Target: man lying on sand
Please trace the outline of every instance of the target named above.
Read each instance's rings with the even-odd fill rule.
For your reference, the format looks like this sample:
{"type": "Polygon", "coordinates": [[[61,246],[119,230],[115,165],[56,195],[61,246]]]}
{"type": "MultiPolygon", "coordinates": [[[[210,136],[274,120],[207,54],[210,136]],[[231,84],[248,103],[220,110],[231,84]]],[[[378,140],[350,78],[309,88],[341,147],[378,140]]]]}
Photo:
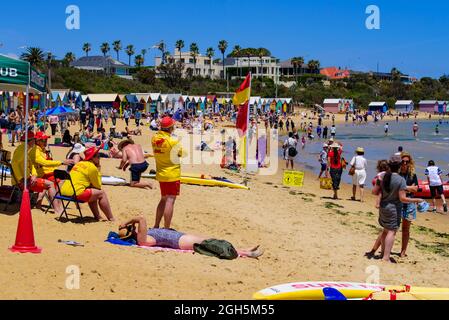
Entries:
{"type": "MultiPolygon", "coordinates": [[[[211,239],[211,237],[198,236],[179,232],[172,229],[148,229],[146,220],[142,217],[137,217],[119,226],[119,235],[122,240],[135,239],[139,246],[148,247],[155,247],[153,246],[170,248],[179,250],[193,250],[194,244],[200,244],[206,240],[211,239]]],[[[251,258],[258,258],[264,253],[257,245],[256,247],[248,249],[235,249],[240,256],[251,258]]]]}
{"type": "Polygon", "coordinates": [[[145,160],[144,152],[143,151],[141,145],[135,144],[133,140],[127,139],[119,143],[118,148],[122,153],[122,160],[119,167],[120,170],[126,170],[130,166],[131,175],[131,179],[130,186],[132,187],[146,189],[153,189],[152,184],[147,182],[140,182],[142,173],[143,173],[148,169],[149,165],[145,160]]]}

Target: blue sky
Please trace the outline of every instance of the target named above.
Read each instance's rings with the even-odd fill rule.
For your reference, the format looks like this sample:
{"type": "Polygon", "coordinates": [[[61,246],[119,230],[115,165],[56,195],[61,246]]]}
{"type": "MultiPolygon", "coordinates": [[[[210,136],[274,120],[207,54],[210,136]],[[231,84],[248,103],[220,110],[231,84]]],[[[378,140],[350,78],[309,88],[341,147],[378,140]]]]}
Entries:
{"type": "MultiPolygon", "coordinates": [[[[228,40],[231,51],[234,45],[269,48],[273,55],[283,60],[295,56],[304,56],[306,60],[319,59],[322,66],[341,66],[363,71],[376,70],[378,62],[381,71],[389,71],[393,66],[405,73],[419,77],[427,76],[436,77],[449,73],[449,24],[446,17],[449,13],[449,0],[418,1],[402,0],[191,0],[184,1],[138,0],[117,1],[96,0],[23,0],[19,1],[3,1],[0,22],[0,53],[20,55],[22,46],[38,46],[61,57],[71,50],[78,57],[84,54],[81,49],[84,42],[92,42],[93,49],[90,55],[101,54],[99,47],[101,43],[122,40],[122,45],[132,44],[139,50],[149,48],[163,38],[172,52],[176,40],[183,39],[188,47],[191,42],[197,42],[203,54],[207,47],[214,47],[218,58],[217,44],[220,39],[228,40]],[[67,5],[78,5],[81,12],[81,30],[67,30],[65,26],[67,5]],[[367,5],[377,5],[380,10],[380,30],[369,30],[364,26],[368,16],[365,12],[367,5]]],[[[156,52],[153,48],[147,56],[147,62],[153,65],[156,52]]],[[[126,62],[127,58],[122,51],[120,59],[126,62]]]]}

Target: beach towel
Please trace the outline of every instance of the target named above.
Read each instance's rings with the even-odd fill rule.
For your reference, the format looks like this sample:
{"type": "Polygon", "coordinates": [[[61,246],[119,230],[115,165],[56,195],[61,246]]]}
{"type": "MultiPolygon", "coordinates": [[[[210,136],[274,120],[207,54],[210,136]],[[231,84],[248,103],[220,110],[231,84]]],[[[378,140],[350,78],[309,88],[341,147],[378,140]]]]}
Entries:
{"type": "Polygon", "coordinates": [[[195,252],[192,250],[184,250],[167,248],[159,247],[148,247],[138,246],[135,240],[131,239],[127,240],[122,240],[120,239],[118,234],[114,232],[110,232],[107,239],[104,241],[110,243],[114,245],[116,245],[128,247],[132,247],[150,250],[153,251],[172,252],[185,253],[189,253],[193,254],[195,252]]]}

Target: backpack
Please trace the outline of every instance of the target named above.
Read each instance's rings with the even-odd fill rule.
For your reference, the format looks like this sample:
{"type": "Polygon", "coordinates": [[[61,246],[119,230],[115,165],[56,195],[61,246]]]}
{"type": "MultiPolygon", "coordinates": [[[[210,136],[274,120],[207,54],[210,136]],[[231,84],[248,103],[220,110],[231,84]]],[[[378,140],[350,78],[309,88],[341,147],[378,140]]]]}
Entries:
{"type": "Polygon", "coordinates": [[[231,243],[225,240],[210,239],[204,241],[200,244],[194,244],[194,251],[197,253],[202,254],[207,256],[216,257],[220,259],[233,260],[239,256],[236,250],[231,243]]]}
{"type": "Polygon", "coordinates": [[[288,150],[288,155],[291,157],[296,157],[298,153],[298,152],[295,147],[290,147],[288,150]]]}

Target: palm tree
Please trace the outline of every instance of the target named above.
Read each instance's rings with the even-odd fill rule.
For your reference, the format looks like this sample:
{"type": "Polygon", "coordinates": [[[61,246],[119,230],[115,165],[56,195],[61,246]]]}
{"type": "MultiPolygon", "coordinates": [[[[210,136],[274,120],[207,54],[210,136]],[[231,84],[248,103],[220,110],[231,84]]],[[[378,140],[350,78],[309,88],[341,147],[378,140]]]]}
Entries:
{"type": "Polygon", "coordinates": [[[131,66],[131,58],[135,53],[134,46],[132,45],[128,45],[126,48],[126,53],[129,57],[129,66],[131,66]]]}
{"type": "Polygon", "coordinates": [[[70,66],[70,64],[76,60],[76,58],[73,52],[70,52],[66,53],[66,54],[64,58],[64,62],[66,66],[70,66]]]}
{"type": "Polygon", "coordinates": [[[263,79],[263,57],[266,56],[267,56],[267,50],[263,48],[258,48],[260,49],[257,49],[258,56],[260,60],[261,66],[261,79],[263,79]]]}
{"type": "Polygon", "coordinates": [[[236,61],[237,59],[237,63],[238,73],[239,77],[241,77],[241,71],[239,67],[239,59],[238,59],[240,56],[242,48],[238,45],[236,45],[236,47],[235,45],[232,53],[232,56],[237,58],[236,61]]]}
{"type": "Polygon", "coordinates": [[[310,60],[308,63],[308,68],[313,72],[311,73],[315,73],[318,69],[319,71],[320,66],[320,62],[317,60],[310,60]]]}
{"type": "Polygon", "coordinates": [[[144,64],[145,62],[145,57],[147,53],[147,50],[146,49],[142,49],[141,52],[142,58],[143,56],[144,64]]]}
{"type": "Polygon", "coordinates": [[[391,73],[393,80],[399,80],[401,75],[403,74],[395,67],[393,67],[390,73],[391,73]]]}
{"type": "Polygon", "coordinates": [[[166,54],[165,45],[164,41],[161,41],[157,46],[157,48],[160,52],[161,50],[162,59],[161,64],[164,65],[166,60],[165,57],[166,59],[166,54]]]}
{"type": "Polygon", "coordinates": [[[41,48],[34,47],[30,47],[26,49],[26,52],[22,53],[21,58],[23,60],[27,61],[34,67],[40,67],[44,64],[45,58],[44,53],[41,48]]]}
{"type": "Polygon", "coordinates": [[[196,75],[197,74],[196,69],[196,57],[198,56],[199,52],[199,48],[197,44],[196,43],[192,43],[190,46],[191,56],[193,57],[194,63],[194,75],[196,75]]]}
{"type": "Polygon", "coordinates": [[[110,51],[110,47],[109,43],[105,42],[106,43],[102,43],[102,45],[100,47],[101,52],[103,53],[104,57],[106,57],[106,54],[110,51]]]}
{"type": "Polygon", "coordinates": [[[206,55],[210,60],[210,66],[209,75],[211,79],[212,77],[212,65],[213,61],[212,57],[213,58],[215,54],[215,50],[211,47],[209,47],[206,51],[206,55]]]}
{"type": "Polygon", "coordinates": [[[295,57],[291,59],[291,62],[294,68],[294,73],[296,81],[297,83],[298,79],[298,74],[297,69],[299,65],[300,69],[304,63],[304,58],[302,57],[295,57]]]}
{"type": "Polygon", "coordinates": [[[135,56],[135,65],[139,67],[141,67],[144,63],[144,59],[142,55],[139,55],[135,56]]]}
{"type": "Polygon", "coordinates": [[[83,46],[82,50],[86,53],[86,57],[88,57],[88,55],[91,50],[91,48],[92,48],[90,43],[85,43],[83,46]]]}
{"type": "Polygon", "coordinates": [[[119,40],[112,42],[113,48],[113,50],[116,51],[117,55],[117,59],[119,62],[119,53],[122,49],[121,41],[119,40]]]}
{"type": "Polygon", "coordinates": [[[228,44],[226,40],[220,40],[219,43],[218,48],[222,54],[222,58],[223,58],[222,62],[223,68],[223,79],[225,79],[225,58],[224,58],[226,50],[227,50],[228,44]]]}
{"type": "Polygon", "coordinates": [[[175,46],[176,48],[179,52],[180,58],[180,62],[182,58],[181,51],[185,46],[185,44],[183,40],[179,40],[177,41],[176,42],[176,46],[175,46]]]}

